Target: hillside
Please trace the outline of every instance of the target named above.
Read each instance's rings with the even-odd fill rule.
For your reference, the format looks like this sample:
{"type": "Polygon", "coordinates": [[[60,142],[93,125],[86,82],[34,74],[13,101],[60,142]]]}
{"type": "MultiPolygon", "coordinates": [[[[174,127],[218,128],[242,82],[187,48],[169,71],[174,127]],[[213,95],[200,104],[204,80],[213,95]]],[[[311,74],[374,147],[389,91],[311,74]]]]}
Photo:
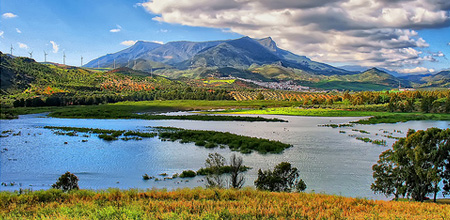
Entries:
{"type": "Polygon", "coordinates": [[[0,52],[1,60],[1,86],[2,94],[15,94],[20,93],[25,96],[32,96],[38,94],[43,94],[66,91],[73,92],[83,90],[92,91],[99,90],[100,88],[101,73],[95,72],[80,68],[67,66],[58,66],[50,64],[41,64],[36,62],[32,59],[23,57],[12,58],[0,52]],[[26,93],[21,93],[25,91],[26,93]]]}
{"type": "MultiPolygon", "coordinates": [[[[13,93],[17,91],[21,91],[29,87],[31,83],[35,81],[35,74],[31,73],[24,73],[19,69],[14,61],[15,59],[5,55],[0,52],[0,68],[1,80],[0,82],[1,86],[0,88],[1,94],[13,93]]],[[[24,58],[17,62],[31,63],[35,61],[27,58],[24,58]]]]}
{"type": "Polygon", "coordinates": [[[450,206],[430,203],[408,202],[379,201],[311,193],[280,193],[245,189],[241,190],[207,189],[195,188],[197,189],[180,189],[175,191],[157,190],[150,190],[142,191],[133,189],[124,191],[113,189],[102,191],[77,190],[67,193],[57,190],[38,191],[34,192],[26,191],[20,195],[12,192],[0,192],[0,219],[26,219],[30,218],[59,219],[450,219],[450,206]]]}
{"type": "Polygon", "coordinates": [[[450,71],[446,70],[448,71],[442,71],[434,75],[423,77],[421,80],[426,82],[424,86],[423,84],[423,87],[440,87],[449,88],[450,86],[450,71]]]}
{"type": "Polygon", "coordinates": [[[230,67],[245,68],[253,64],[268,64],[280,61],[282,60],[256,41],[248,37],[227,41],[216,46],[199,52],[191,59],[184,62],[184,67],[209,67],[213,66],[222,67],[230,67]]]}
{"type": "Polygon", "coordinates": [[[411,84],[408,80],[400,79],[394,76],[376,68],[372,68],[370,69],[365,71],[361,73],[342,77],[348,81],[355,81],[360,82],[373,83],[388,86],[393,88],[398,87],[400,81],[400,83],[401,87],[409,87],[412,85],[411,84]]]}

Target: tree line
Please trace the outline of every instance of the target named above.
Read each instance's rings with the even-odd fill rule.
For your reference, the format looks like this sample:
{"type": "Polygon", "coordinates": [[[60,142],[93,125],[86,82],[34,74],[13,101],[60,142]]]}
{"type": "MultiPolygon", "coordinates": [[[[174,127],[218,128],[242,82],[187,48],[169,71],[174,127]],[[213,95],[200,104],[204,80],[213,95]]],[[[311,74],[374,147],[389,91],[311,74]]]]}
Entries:
{"type": "Polygon", "coordinates": [[[56,93],[49,96],[38,96],[27,98],[23,98],[13,101],[13,107],[32,107],[55,106],[84,105],[94,105],[119,102],[124,101],[141,101],[164,100],[232,100],[233,98],[224,90],[211,90],[204,88],[195,88],[197,89],[186,90],[164,90],[142,91],[122,93],[93,93],[89,94],[71,93],[56,93]]]}

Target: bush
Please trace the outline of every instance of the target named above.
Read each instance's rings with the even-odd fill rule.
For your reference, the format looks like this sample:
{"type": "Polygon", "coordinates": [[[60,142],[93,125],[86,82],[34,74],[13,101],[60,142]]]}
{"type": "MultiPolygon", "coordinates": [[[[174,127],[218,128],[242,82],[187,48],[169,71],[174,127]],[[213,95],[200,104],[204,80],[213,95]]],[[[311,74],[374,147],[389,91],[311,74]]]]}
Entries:
{"type": "Polygon", "coordinates": [[[196,172],[191,170],[186,170],[182,172],[179,176],[181,178],[187,178],[194,177],[196,176],[196,172]]]}
{"type": "Polygon", "coordinates": [[[61,176],[56,183],[52,185],[52,188],[59,189],[63,190],[64,192],[73,190],[77,190],[79,189],[78,182],[78,177],[75,175],[69,172],[67,172],[61,176]]]}
{"type": "Polygon", "coordinates": [[[297,191],[303,191],[306,189],[306,185],[302,179],[299,179],[299,172],[297,168],[291,166],[291,164],[287,162],[282,162],[275,167],[273,171],[269,170],[263,171],[260,169],[258,172],[258,177],[255,183],[256,187],[261,190],[276,191],[280,191],[289,192],[295,189],[297,191]]]}

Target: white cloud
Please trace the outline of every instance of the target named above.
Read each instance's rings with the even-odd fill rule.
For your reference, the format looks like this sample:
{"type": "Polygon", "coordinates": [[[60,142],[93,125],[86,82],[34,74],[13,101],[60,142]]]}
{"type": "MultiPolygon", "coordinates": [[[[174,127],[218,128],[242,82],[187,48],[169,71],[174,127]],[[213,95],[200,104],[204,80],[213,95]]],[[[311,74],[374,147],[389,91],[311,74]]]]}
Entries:
{"type": "Polygon", "coordinates": [[[10,12],[2,14],[2,17],[5,19],[13,18],[18,17],[18,16],[12,13],[8,13],[10,12]]]}
{"type": "Polygon", "coordinates": [[[3,38],[5,38],[3,36],[4,32],[5,31],[0,31],[0,37],[3,38]]]}
{"type": "Polygon", "coordinates": [[[122,28],[120,25],[116,25],[117,28],[109,30],[111,31],[109,32],[115,33],[119,32],[123,29],[122,28]]]}
{"type": "Polygon", "coordinates": [[[450,46],[450,42],[446,45],[450,46]]]}
{"type": "Polygon", "coordinates": [[[28,49],[28,46],[26,44],[19,42],[18,41],[19,48],[24,49],[28,49]]]}
{"type": "Polygon", "coordinates": [[[435,57],[445,57],[445,55],[442,51],[438,51],[440,52],[433,53],[432,56],[435,57]]]}
{"type": "Polygon", "coordinates": [[[151,42],[159,44],[164,44],[164,42],[160,41],[151,41],[151,42]]]}
{"type": "Polygon", "coordinates": [[[169,31],[166,29],[160,29],[159,32],[163,33],[167,33],[169,31]]]}
{"type": "Polygon", "coordinates": [[[53,53],[58,53],[59,49],[59,45],[53,41],[50,41],[51,45],[52,43],[53,53]]]}
{"type": "Polygon", "coordinates": [[[119,44],[126,46],[132,46],[133,45],[138,41],[134,40],[127,40],[129,41],[124,41],[119,44]]]}
{"type": "Polygon", "coordinates": [[[157,15],[152,19],[156,21],[186,25],[217,28],[230,31],[255,38],[261,38],[270,36],[278,43],[281,48],[287,49],[301,55],[305,55],[322,62],[330,62],[334,63],[343,62],[367,66],[375,66],[397,68],[412,65],[416,65],[432,59],[421,52],[422,48],[426,48],[430,46],[414,29],[440,28],[450,26],[450,1],[442,0],[299,0],[232,0],[152,0],[138,5],[146,9],[149,13],[157,15]]]}
{"type": "Polygon", "coordinates": [[[436,72],[435,71],[434,69],[430,69],[423,67],[415,67],[417,68],[409,69],[402,69],[398,70],[399,73],[408,74],[424,74],[436,72]]]}
{"type": "Polygon", "coordinates": [[[19,29],[17,28],[16,28],[16,32],[20,34],[23,32],[19,29]]]}

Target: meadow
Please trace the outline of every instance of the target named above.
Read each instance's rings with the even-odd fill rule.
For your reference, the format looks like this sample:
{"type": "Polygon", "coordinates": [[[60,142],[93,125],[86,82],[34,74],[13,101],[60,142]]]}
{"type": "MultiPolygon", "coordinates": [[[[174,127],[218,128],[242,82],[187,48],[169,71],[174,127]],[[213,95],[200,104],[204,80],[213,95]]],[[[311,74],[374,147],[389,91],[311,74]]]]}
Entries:
{"type": "Polygon", "coordinates": [[[0,219],[7,219],[450,219],[450,205],[402,201],[379,201],[313,193],[282,193],[262,191],[246,188],[241,190],[223,189],[205,189],[201,188],[189,189],[185,188],[171,191],[153,189],[143,190],[132,189],[128,190],[109,189],[104,191],[76,190],[67,193],[53,189],[44,191],[0,192],[0,219]]]}
{"type": "Polygon", "coordinates": [[[360,124],[367,124],[390,123],[404,122],[414,120],[450,120],[450,114],[440,113],[406,113],[388,112],[366,111],[357,111],[337,109],[325,108],[310,108],[288,107],[273,107],[275,108],[253,109],[246,109],[228,110],[220,111],[217,113],[236,114],[247,114],[270,115],[283,115],[300,116],[323,117],[364,117],[373,116],[366,119],[362,119],[354,122],[360,124]]]}
{"type": "MultiPolygon", "coordinates": [[[[154,101],[128,101],[115,103],[96,105],[76,105],[60,107],[53,106],[39,107],[28,107],[6,108],[2,109],[2,118],[13,118],[25,114],[50,112],[49,116],[53,117],[68,118],[133,118],[144,117],[142,116],[137,116],[136,113],[156,114],[161,113],[179,111],[184,111],[222,109],[236,109],[273,107],[292,106],[293,103],[282,101],[268,100],[246,101],[220,100],[169,100],[161,101],[158,100],[154,101]]],[[[151,119],[149,116],[147,119],[151,119]]]]}
{"type": "Polygon", "coordinates": [[[154,115],[160,113],[180,111],[199,111],[203,113],[226,114],[247,114],[270,115],[310,116],[315,117],[369,117],[371,118],[359,120],[355,123],[364,124],[393,123],[410,121],[411,120],[450,120],[450,114],[444,113],[406,112],[408,113],[381,111],[376,111],[376,109],[384,107],[375,105],[362,105],[350,106],[352,109],[346,109],[342,105],[326,106],[296,107],[299,103],[294,102],[271,100],[250,100],[244,101],[222,100],[170,100],[158,101],[130,101],[97,105],[79,105],[60,107],[21,107],[9,109],[5,113],[15,116],[25,114],[48,112],[50,117],[65,118],[85,118],[108,119],[128,119],[132,118],[136,119],[157,120],[192,120],[215,121],[284,121],[276,118],[265,119],[261,117],[228,116],[224,115],[220,116],[196,115],[169,116],[167,115],[154,115]]]}

